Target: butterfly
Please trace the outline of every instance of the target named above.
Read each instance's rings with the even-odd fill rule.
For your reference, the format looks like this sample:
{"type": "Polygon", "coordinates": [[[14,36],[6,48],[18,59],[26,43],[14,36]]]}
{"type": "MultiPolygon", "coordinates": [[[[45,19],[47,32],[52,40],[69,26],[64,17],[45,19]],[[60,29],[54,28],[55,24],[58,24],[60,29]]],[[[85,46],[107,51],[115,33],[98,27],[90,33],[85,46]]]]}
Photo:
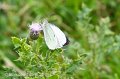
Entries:
{"type": "Polygon", "coordinates": [[[68,39],[65,35],[58,27],[53,24],[47,22],[49,21],[45,20],[44,20],[42,24],[39,25],[42,27],[42,28],[44,36],[45,42],[49,49],[54,50],[59,48],[63,48],[62,47],[69,44],[69,40],[68,39]]]}

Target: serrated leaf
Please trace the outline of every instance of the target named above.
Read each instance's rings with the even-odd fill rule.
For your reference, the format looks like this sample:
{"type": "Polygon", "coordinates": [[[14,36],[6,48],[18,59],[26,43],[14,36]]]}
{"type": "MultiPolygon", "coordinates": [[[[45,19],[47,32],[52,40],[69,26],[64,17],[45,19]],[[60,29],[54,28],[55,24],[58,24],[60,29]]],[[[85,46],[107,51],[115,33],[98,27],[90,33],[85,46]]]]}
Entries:
{"type": "Polygon", "coordinates": [[[21,40],[20,39],[16,37],[12,37],[12,41],[15,47],[16,48],[17,48],[21,46],[21,40]]]}
{"type": "Polygon", "coordinates": [[[24,49],[27,51],[31,49],[31,46],[27,44],[24,44],[24,49]]]}
{"type": "Polygon", "coordinates": [[[47,79],[59,79],[59,76],[57,75],[52,75],[54,76],[51,76],[47,79]]]}

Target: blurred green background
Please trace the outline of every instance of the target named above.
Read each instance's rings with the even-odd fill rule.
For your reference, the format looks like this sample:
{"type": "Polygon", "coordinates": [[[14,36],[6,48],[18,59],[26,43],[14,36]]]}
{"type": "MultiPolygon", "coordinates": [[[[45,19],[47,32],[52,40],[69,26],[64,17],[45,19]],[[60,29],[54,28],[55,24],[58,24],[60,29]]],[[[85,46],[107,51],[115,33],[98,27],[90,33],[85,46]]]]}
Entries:
{"type": "Polygon", "coordinates": [[[77,71],[74,73],[78,75],[73,78],[76,79],[120,79],[120,49],[120,38],[119,34],[120,28],[120,0],[0,0],[0,75],[1,75],[5,74],[3,73],[4,69],[3,66],[12,67],[16,67],[23,68],[22,64],[18,63],[20,62],[13,61],[18,58],[18,54],[15,52],[14,47],[11,40],[11,37],[14,36],[21,38],[26,37],[28,34],[28,25],[37,20],[38,21],[48,17],[49,21],[49,22],[53,23],[58,26],[61,30],[63,30],[68,37],[72,41],[68,48],[67,52],[69,52],[65,55],[70,55],[73,59],[76,58],[76,52],[84,53],[88,53],[90,54],[86,59],[84,63],[85,63],[85,70],[77,71]],[[89,39],[95,42],[95,46],[89,42],[89,39]],[[101,26],[98,28],[102,30],[98,33],[96,30],[98,26],[101,26]],[[108,33],[104,36],[104,39],[99,38],[103,36],[100,35],[104,35],[104,33],[108,33]],[[96,57],[96,61],[92,62],[91,59],[93,58],[96,57]],[[103,42],[99,42],[95,40],[97,39],[102,41],[103,42]],[[107,17],[109,18],[101,20],[101,18],[104,18],[107,17]],[[97,53],[96,54],[95,56],[93,52],[97,53]],[[104,32],[103,33],[102,28],[104,31],[104,32]]]}

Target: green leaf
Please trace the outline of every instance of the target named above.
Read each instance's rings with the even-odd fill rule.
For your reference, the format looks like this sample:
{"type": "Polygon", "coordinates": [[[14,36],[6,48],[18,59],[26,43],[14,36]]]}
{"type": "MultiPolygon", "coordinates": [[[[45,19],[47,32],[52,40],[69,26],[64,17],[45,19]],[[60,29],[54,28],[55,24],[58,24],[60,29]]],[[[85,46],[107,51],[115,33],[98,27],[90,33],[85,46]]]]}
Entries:
{"type": "Polygon", "coordinates": [[[47,79],[59,79],[59,76],[57,75],[52,75],[54,76],[51,76],[47,79]]]}
{"type": "Polygon", "coordinates": [[[31,49],[32,49],[30,45],[26,44],[24,44],[24,49],[27,51],[31,49]]]}
{"type": "Polygon", "coordinates": [[[12,37],[12,41],[15,47],[16,48],[17,48],[21,46],[21,40],[20,39],[16,37],[12,37]]]}

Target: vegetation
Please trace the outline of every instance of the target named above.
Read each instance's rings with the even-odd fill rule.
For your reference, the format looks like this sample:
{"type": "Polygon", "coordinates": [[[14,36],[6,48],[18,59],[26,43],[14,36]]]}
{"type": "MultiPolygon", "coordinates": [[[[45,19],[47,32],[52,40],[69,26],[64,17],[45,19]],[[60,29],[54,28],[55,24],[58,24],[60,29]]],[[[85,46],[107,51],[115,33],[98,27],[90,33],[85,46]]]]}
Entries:
{"type": "Polygon", "coordinates": [[[120,65],[119,61],[120,59],[120,33],[119,35],[120,27],[120,9],[119,0],[1,0],[0,3],[0,79],[119,79],[120,77],[120,69],[119,71],[120,65]],[[27,43],[27,38],[29,35],[29,29],[28,25],[34,22],[42,22],[40,21],[47,18],[50,23],[54,24],[60,28],[66,35],[70,39],[70,44],[60,49],[52,50],[48,49],[45,43],[43,34],[41,32],[38,39],[29,41],[30,44],[27,43]]]}

